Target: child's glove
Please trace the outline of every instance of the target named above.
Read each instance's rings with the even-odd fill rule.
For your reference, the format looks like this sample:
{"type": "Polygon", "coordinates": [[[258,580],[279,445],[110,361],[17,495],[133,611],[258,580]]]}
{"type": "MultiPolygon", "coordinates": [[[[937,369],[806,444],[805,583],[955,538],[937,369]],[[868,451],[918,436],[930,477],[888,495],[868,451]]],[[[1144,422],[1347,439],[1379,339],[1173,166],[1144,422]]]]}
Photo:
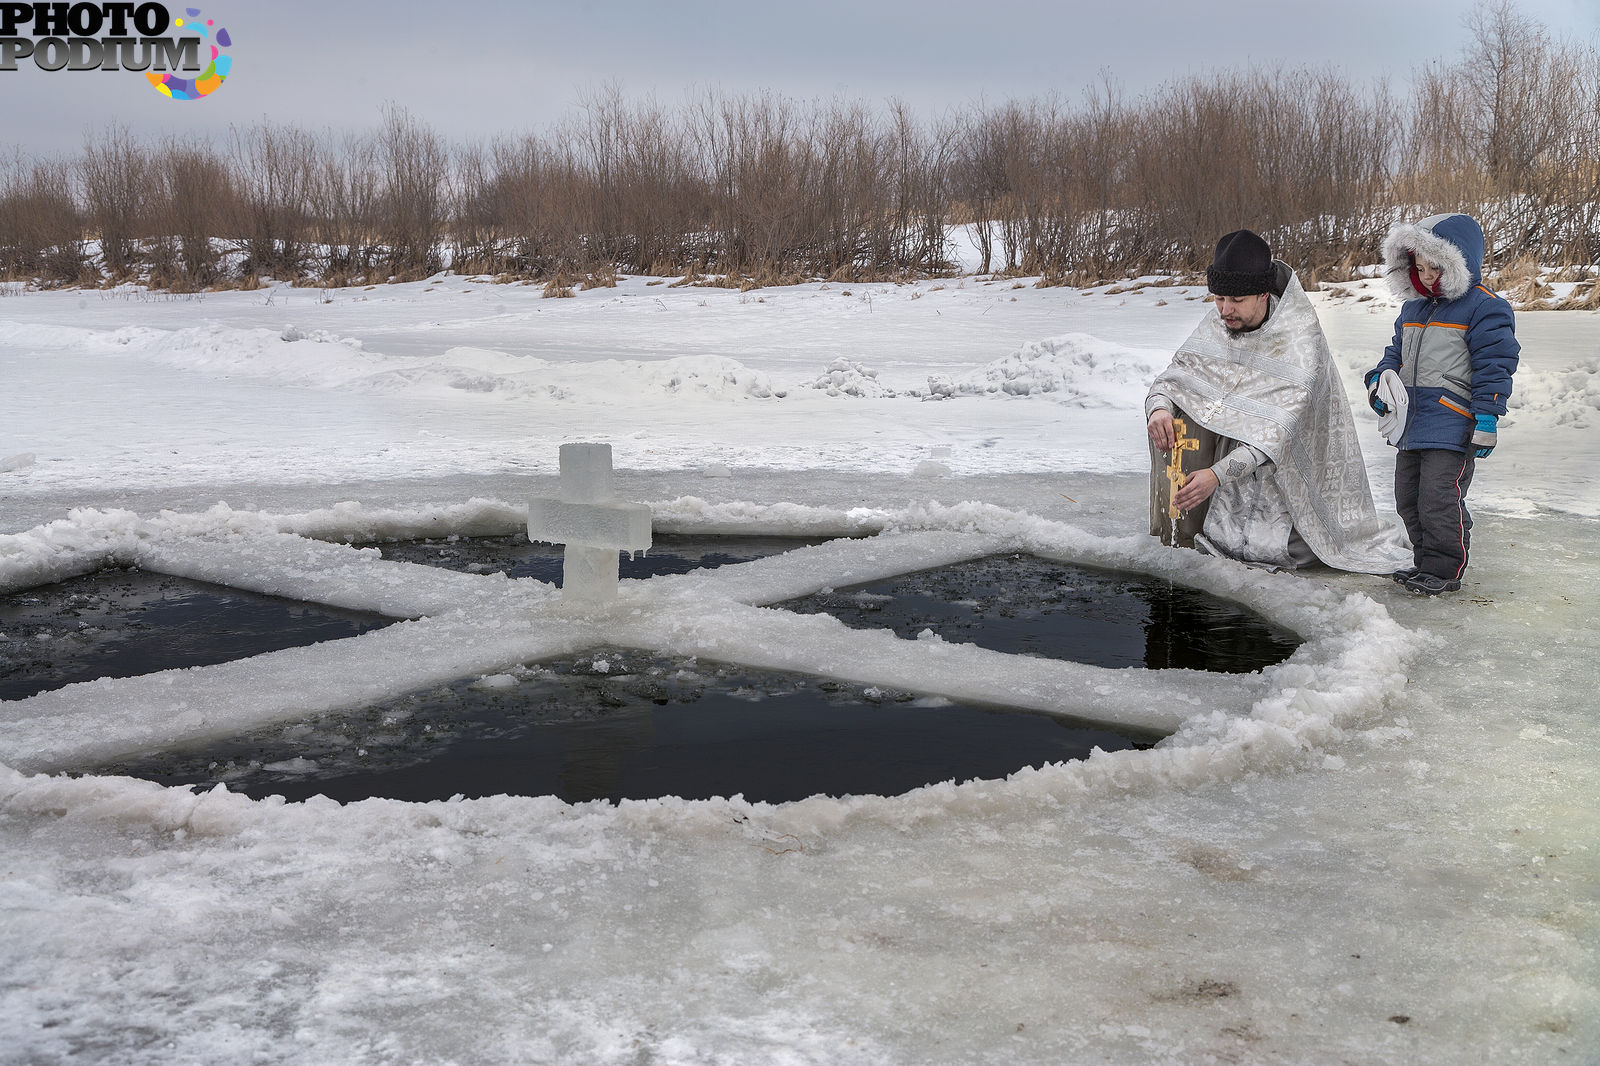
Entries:
{"type": "Polygon", "coordinates": [[[1405,433],[1409,419],[1409,395],[1399,375],[1394,370],[1384,370],[1375,378],[1371,400],[1374,410],[1379,411],[1378,424],[1379,431],[1388,442],[1398,446],[1405,433]]]}
{"type": "Polygon", "coordinates": [[[1374,370],[1367,376],[1366,381],[1369,405],[1374,412],[1381,416],[1388,412],[1388,405],[1378,398],[1377,391],[1381,375],[1378,370],[1374,370]]]}
{"type": "Polygon", "coordinates": [[[1497,441],[1497,416],[1490,414],[1477,414],[1476,419],[1476,428],[1471,438],[1471,444],[1475,449],[1475,458],[1486,458],[1492,453],[1497,441]]]}

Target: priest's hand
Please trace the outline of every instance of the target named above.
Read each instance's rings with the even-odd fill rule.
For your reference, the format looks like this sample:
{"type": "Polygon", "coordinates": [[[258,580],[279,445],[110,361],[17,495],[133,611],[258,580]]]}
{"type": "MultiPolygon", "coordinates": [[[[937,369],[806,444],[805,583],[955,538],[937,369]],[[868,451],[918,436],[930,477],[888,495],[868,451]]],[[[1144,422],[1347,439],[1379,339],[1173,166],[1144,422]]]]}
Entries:
{"type": "Polygon", "coordinates": [[[1208,468],[1191,473],[1173,497],[1173,502],[1180,510],[1187,511],[1197,507],[1211,496],[1219,485],[1219,480],[1215,472],[1208,468]]]}
{"type": "Polygon", "coordinates": [[[1171,412],[1164,409],[1158,409],[1152,413],[1147,424],[1147,435],[1156,448],[1164,452],[1170,452],[1176,444],[1176,438],[1173,418],[1171,412]]]}

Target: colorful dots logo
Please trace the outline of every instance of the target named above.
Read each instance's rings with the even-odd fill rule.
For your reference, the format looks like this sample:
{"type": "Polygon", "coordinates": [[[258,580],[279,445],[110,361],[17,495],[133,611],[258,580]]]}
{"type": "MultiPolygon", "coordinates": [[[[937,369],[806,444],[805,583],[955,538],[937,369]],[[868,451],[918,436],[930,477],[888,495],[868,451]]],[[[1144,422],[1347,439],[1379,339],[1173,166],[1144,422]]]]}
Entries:
{"type": "Polygon", "coordinates": [[[199,36],[202,44],[210,46],[210,64],[192,81],[167,73],[147,72],[146,77],[158,92],[174,100],[195,100],[209,95],[222,85],[231,71],[231,57],[221,50],[232,48],[232,40],[226,28],[214,26],[214,20],[200,20],[201,9],[185,8],[187,18],[177,18],[172,21],[175,28],[199,36]]]}

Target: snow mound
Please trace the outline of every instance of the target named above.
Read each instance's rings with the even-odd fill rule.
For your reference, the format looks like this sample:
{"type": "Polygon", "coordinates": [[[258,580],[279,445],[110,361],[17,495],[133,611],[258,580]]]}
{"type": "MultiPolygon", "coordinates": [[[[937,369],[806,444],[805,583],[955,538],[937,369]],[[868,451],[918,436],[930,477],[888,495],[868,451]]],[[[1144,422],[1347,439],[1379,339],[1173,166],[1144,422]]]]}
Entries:
{"type": "Polygon", "coordinates": [[[62,326],[42,323],[23,323],[10,320],[0,321],[0,345],[28,349],[41,349],[70,348],[84,343],[96,335],[96,331],[87,328],[62,326]]]}
{"type": "Polygon", "coordinates": [[[433,360],[416,361],[383,373],[366,384],[378,391],[406,391],[432,388],[484,394],[507,400],[542,399],[612,406],[634,401],[686,398],[715,401],[769,400],[782,398],[788,394],[765,374],[730,358],[715,356],[684,356],[661,360],[608,360],[586,363],[559,363],[479,349],[454,348],[433,360]]]}
{"type": "Polygon", "coordinates": [[[280,334],[280,339],[287,343],[308,340],[314,343],[339,343],[355,349],[363,348],[363,344],[360,340],[342,337],[329,331],[320,329],[305,331],[289,323],[280,334]]]}
{"type": "Polygon", "coordinates": [[[1511,415],[1532,415],[1542,423],[1585,430],[1600,422],[1600,356],[1557,371],[1541,372],[1524,368],[1517,374],[1508,407],[1511,415]]]}
{"type": "Polygon", "coordinates": [[[788,390],[775,387],[768,375],[750,368],[730,358],[711,356],[675,357],[659,362],[622,361],[612,364],[645,389],[668,394],[687,394],[720,399],[758,399],[783,398],[788,390]]]}
{"type": "Polygon", "coordinates": [[[896,396],[896,391],[878,382],[878,371],[840,356],[830,363],[821,376],[804,387],[823,391],[830,396],[849,396],[865,398],[887,398],[896,396]]]}
{"type": "Polygon", "coordinates": [[[281,329],[229,327],[215,323],[172,330],[143,326],[132,326],[98,332],[83,340],[82,346],[91,352],[140,359],[179,369],[223,377],[235,377],[294,386],[326,389],[347,387],[384,366],[384,356],[364,352],[362,341],[321,330],[303,331],[291,325],[281,329]]]}
{"type": "Polygon", "coordinates": [[[1080,332],[1028,343],[1011,354],[968,373],[954,377],[938,375],[929,378],[927,390],[918,393],[927,399],[942,399],[965,395],[990,396],[1047,396],[1061,403],[1084,407],[1111,407],[1125,404],[1130,390],[1140,390],[1168,363],[1170,352],[1127,348],[1080,332]]]}
{"type": "Polygon", "coordinates": [[[766,374],[724,356],[687,356],[656,360],[608,360],[585,363],[557,362],[490,349],[455,346],[435,356],[402,357],[366,350],[361,340],[320,329],[303,329],[290,323],[279,330],[210,324],[170,330],[138,325],[106,331],[0,322],[0,343],[31,348],[83,348],[96,353],[145,360],[183,370],[228,378],[243,378],[289,386],[377,393],[472,393],[510,400],[533,399],[614,404],[633,398],[691,397],[714,400],[777,399],[788,394],[766,374]]]}

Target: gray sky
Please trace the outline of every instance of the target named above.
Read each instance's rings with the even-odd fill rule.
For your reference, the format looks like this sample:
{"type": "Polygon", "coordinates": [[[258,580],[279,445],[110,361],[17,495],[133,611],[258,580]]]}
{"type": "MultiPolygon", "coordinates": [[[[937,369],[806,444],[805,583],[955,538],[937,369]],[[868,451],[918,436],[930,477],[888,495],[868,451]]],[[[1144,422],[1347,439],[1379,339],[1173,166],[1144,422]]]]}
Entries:
{"type": "MultiPolygon", "coordinates": [[[[576,109],[590,92],[614,83],[629,100],[651,97],[672,108],[700,89],[734,94],[766,90],[802,101],[839,96],[876,105],[897,97],[928,118],[974,103],[1056,94],[1073,103],[1104,69],[1134,98],[1180,75],[1251,64],[1330,64],[1361,80],[1386,76],[1402,92],[1412,71],[1429,60],[1455,61],[1467,37],[1464,0],[1351,0],[1318,4],[1242,0],[1216,5],[1168,0],[1032,3],[1015,0],[919,0],[884,2],[810,0],[784,5],[708,0],[435,3],[418,0],[201,0],[201,14],[231,31],[234,71],[215,95],[178,103],[158,95],[137,72],[41,71],[28,60],[0,77],[6,142],[30,155],[76,154],[87,133],[120,123],[145,143],[195,133],[214,136],[265,120],[313,129],[366,130],[377,124],[382,106],[393,102],[455,141],[548,129],[576,109]]],[[[1593,0],[1519,0],[1518,7],[1560,37],[1600,42],[1600,4],[1593,0]]]]}

